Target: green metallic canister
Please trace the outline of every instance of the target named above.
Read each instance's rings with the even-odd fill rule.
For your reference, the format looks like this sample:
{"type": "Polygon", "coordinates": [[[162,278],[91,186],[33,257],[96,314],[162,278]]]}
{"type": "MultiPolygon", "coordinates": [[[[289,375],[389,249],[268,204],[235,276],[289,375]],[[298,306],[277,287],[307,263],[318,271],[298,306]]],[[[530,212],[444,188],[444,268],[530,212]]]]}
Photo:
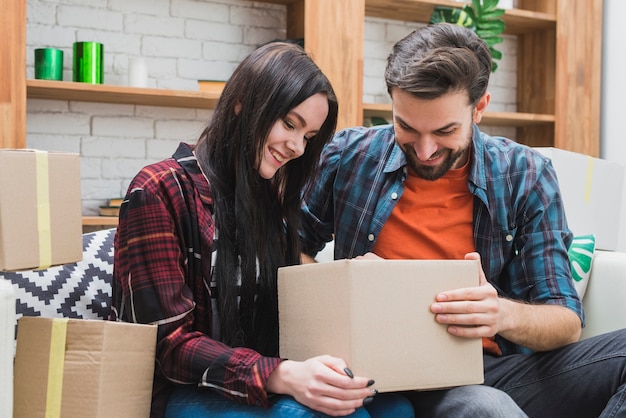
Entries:
{"type": "Polygon", "coordinates": [[[35,58],[35,79],[54,80],[63,80],[63,51],[55,48],[38,48],[34,50],[35,58]]]}
{"type": "Polygon", "coordinates": [[[95,42],[75,42],[73,45],[73,81],[95,84],[102,84],[104,81],[104,67],[103,62],[104,48],[103,44],[95,42]]]}

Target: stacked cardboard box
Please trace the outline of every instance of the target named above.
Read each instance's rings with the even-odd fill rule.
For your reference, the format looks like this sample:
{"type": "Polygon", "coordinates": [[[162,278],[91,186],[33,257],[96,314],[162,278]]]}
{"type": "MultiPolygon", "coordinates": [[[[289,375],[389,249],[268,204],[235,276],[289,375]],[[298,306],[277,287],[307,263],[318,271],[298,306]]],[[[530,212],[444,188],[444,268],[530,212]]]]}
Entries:
{"type": "Polygon", "coordinates": [[[34,268],[39,268],[79,261],[82,256],[82,237],[80,174],[79,155],[75,154],[22,150],[0,149],[0,270],[16,270],[34,268]]]}
{"type": "Polygon", "coordinates": [[[53,417],[76,418],[106,418],[113,417],[148,418],[150,410],[156,343],[156,326],[143,325],[94,320],[30,317],[21,317],[18,321],[18,330],[15,363],[14,392],[14,418],[44,418],[53,417]]]}

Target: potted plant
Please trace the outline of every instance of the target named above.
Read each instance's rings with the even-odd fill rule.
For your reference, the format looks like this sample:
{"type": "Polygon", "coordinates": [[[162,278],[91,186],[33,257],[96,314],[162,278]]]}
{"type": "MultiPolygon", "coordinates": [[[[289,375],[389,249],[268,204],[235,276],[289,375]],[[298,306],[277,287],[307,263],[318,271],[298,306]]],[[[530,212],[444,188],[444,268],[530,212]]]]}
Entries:
{"type": "Polygon", "coordinates": [[[472,0],[471,4],[466,4],[461,8],[438,6],[432,12],[429,23],[437,23],[444,22],[453,23],[471,29],[487,43],[492,57],[492,72],[495,72],[498,66],[496,60],[502,59],[502,52],[495,48],[496,44],[503,42],[501,35],[505,29],[505,22],[500,18],[506,11],[498,8],[498,0],[472,0]]]}

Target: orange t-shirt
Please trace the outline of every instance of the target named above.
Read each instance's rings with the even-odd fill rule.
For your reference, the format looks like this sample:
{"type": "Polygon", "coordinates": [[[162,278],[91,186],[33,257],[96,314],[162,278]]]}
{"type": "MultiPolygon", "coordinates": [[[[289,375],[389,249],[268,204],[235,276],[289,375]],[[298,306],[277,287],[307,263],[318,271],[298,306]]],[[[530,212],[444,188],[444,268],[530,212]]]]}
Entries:
{"type": "MultiPolygon", "coordinates": [[[[406,179],[404,192],[382,229],[374,245],[373,252],[384,259],[463,259],[466,253],[476,251],[473,236],[473,196],[469,191],[467,185],[470,167],[469,160],[462,168],[449,170],[443,177],[434,181],[426,180],[411,174],[406,179]],[[421,198],[427,195],[427,199],[421,198]]],[[[483,338],[483,347],[485,351],[498,355],[502,354],[494,338],[483,338]]]]}
{"type": "Polygon", "coordinates": [[[470,167],[468,162],[462,168],[449,170],[443,177],[434,181],[426,180],[409,173],[404,185],[404,192],[382,229],[374,245],[373,252],[382,258],[391,259],[462,259],[466,253],[475,251],[473,236],[473,196],[469,191],[467,185],[470,167]]]}

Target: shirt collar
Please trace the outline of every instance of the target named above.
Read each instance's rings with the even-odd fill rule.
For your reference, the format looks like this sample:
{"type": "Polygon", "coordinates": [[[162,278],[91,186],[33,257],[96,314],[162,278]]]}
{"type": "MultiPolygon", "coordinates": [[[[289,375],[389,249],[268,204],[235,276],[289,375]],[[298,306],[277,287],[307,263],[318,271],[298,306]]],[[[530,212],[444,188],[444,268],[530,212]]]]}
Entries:
{"type": "MultiPolygon", "coordinates": [[[[388,158],[384,168],[384,172],[386,173],[395,172],[403,167],[406,173],[406,168],[407,161],[404,152],[395,140],[395,134],[393,128],[393,124],[389,128],[390,134],[392,138],[390,154],[388,158]]],[[[387,153],[387,150],[382,150],[381,154],[387,153]]]]}
{"type": "Polygon", "coordinates": [[[181,142],[172,157],[175,159],[188,175],[199,194],[200,198],[204,204],[211,205],[212,203],[212,199],[210,191],[210,187],[207,179],[200,168],[193,152],[194,147],[188,144],[181,142]]]}
{"type": "Polygon", "coordinates": [[[472,152],[471,161],[472,166],[469,177],[469,181],[473,183],[477,187],[484,190],[486,189],[486,182],[484,153],[485,143],[481,133],[477,125],[473,123],[472,147],[471,154],[472,152]]]}

